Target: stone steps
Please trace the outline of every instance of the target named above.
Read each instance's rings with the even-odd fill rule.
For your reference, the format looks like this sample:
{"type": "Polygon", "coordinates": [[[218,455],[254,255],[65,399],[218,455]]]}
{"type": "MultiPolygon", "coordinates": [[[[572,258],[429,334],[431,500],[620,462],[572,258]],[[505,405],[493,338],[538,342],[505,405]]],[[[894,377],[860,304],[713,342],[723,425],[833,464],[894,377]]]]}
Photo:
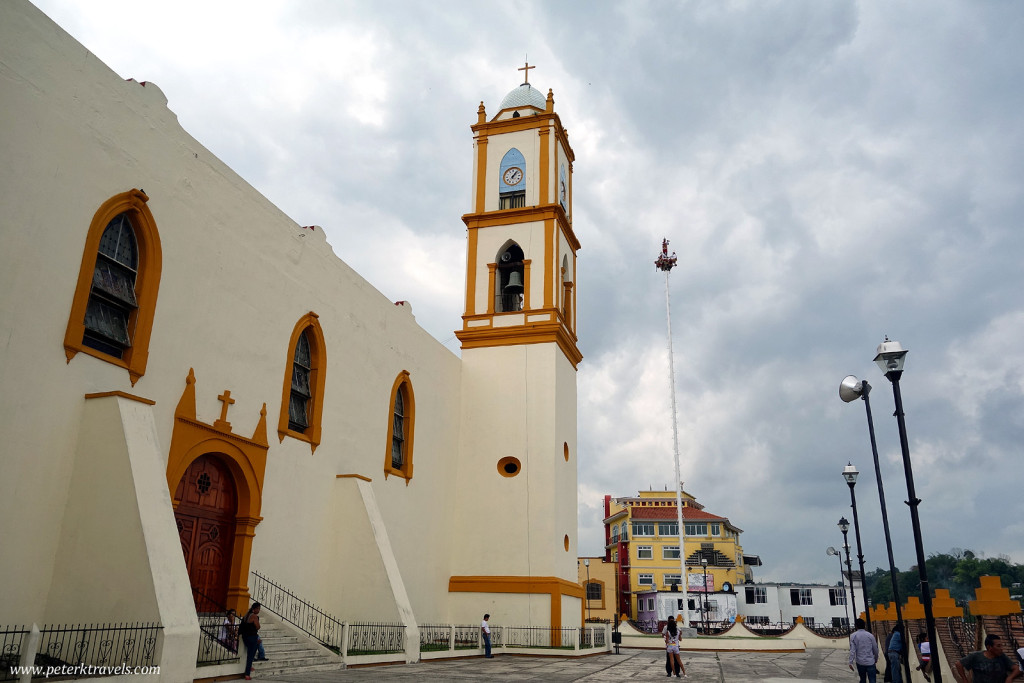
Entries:
{"type": "Polygon", "coordinates": [[[345,667],[340,657],[314,639],[297,629],[266,609],[260,614],[261,626],[260,635],[269,661],[253,662],[253,670],[261,677],[277,674],[304,671],[322,671],[339,670],[345,667]]]}

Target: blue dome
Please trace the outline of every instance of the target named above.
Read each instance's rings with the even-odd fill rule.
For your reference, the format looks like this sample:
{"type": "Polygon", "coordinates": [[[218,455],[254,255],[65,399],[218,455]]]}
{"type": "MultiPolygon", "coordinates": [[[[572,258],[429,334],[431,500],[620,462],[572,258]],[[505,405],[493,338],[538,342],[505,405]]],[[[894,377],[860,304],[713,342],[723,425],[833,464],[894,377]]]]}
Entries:
{"type": "Polygon", "coordinates": [[[500,105],[499,110],[524,106],[533,106],[543,110],[546,105],[546,98],[539,90],[535,89],[528,83],[524,83],[511,91],[505,96],[500,105]]]}

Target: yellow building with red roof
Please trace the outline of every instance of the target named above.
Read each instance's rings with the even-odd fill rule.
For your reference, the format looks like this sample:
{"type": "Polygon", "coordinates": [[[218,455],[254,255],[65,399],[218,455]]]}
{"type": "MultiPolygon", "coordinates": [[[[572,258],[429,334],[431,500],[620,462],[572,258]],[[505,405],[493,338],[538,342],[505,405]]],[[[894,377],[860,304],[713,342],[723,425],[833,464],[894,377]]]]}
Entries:
{"type": "MultiPolygon", "coordinates": [[[[660,491],[648,490],[629,497],[604,496],[605,517],[606,561],[617,563],[616,579],[619,597],[618,612],[635,618],[653,615],[656,593],[681,591],[680,538],[675,490],[660,491]]],[[[742,530],[725,517],[710,513],[691,494],[682,491],[683,545],[687,578],[686,583],[691,621],[700,618],[702,606],[710,620],[718,621],[735,616],[735,587],[751,577],[751,567],[761,565],[758,557],[744,554],[740,541],[742,530]]]]}

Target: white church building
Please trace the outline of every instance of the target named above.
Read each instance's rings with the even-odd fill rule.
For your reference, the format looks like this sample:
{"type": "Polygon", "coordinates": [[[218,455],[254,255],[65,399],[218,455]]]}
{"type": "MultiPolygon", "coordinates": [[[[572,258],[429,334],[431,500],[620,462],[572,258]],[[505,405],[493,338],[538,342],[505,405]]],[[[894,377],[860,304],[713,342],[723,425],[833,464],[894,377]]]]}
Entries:
{"type": "Polygon", "coordinates": [[[577,581],[577,272],[578,241],[572,226],[573,153],[550,92],[520,84],[491,111],[467,112],[466,163],[472,166],[472,204],[451,229],[466,231],[465,315],[452,323],[462,347],[459,357],[418,326],[407,303],[389,301],[334,253],[320,228],[299,226],[187,133],[157,85],[123,79],[26,0],[6,0],[0,3],[0,195],[4,211],[0,229],[0,485],[0,625],[159,621],[165,680],[190,679],[200,633],[196,605],[203,601],[244,612],[251,600],[254,570],[342,619],[403,623],[410,640],[421,623],[477,623],[487,611],[498,624],[547,627],[580,625],[583,592],[577,581]],[[479,533],[482,509],[502,510],[479,533]]]}

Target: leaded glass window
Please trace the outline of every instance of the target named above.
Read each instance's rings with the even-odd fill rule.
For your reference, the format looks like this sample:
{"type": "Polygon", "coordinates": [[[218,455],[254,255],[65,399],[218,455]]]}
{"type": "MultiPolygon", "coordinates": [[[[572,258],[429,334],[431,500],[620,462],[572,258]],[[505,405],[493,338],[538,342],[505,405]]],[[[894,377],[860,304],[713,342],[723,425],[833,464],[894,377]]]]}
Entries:
{"type": "Polygon", "coordinates": [[[84,323],[83,345],[121,359],[125,350],[131,347],[131,315],[138,307],[135,289],[138,264],[138,251],[134,231],[126,211],[112,219],[105,229],[100,241],[84,323]]]}
{"type": "Polygon", "coordinates": [[[299,432],[304,432],[309,426],[309,407],[312,396],[310,385],[310,378],[312,366],[310,346],[307,332],[304,331],[299,337],[294,352],[289,408],[289,429],[299,432]]]}
{"type": "Polygon", "coordinates": [[[404,424],[405,414],[403,393],[400,387],[395,396],[393,419],[392,442],[392,467],[396,469],[401,469],[404,464],[404,424]]]}

